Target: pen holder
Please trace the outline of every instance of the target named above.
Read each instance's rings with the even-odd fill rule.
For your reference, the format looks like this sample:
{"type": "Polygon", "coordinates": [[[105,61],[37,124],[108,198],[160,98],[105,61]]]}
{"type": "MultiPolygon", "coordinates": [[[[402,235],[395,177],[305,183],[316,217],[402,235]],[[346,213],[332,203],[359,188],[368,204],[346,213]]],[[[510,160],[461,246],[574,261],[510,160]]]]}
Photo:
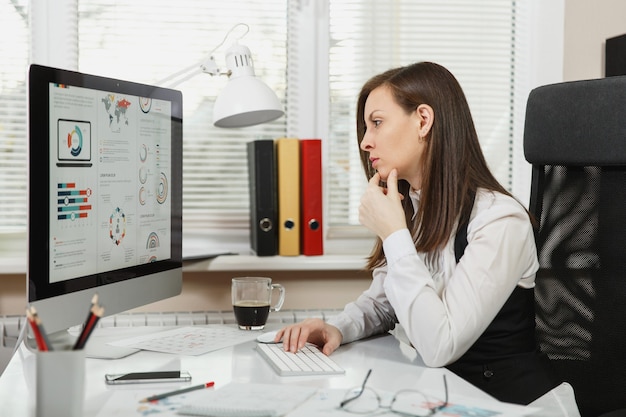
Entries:
{"type": "Polygon", "coordinates": [[[84,350],[75,350],[41,351],[36,352],[36,417],[60,416],[67,417],[79,417],[83,415],[84,399],[85,365],[85,357],[84,350]]]}

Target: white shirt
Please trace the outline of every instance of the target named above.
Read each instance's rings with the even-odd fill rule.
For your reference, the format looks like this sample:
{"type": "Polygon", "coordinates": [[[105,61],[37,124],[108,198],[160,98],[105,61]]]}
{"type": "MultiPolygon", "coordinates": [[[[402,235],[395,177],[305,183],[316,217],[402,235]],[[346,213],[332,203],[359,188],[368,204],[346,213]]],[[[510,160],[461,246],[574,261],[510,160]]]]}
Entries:
{"type": "MultiPolygon", "coordinates": [[[[427,261],[425,253],[417,253],[408,228],[396,231],[382,242],[388,265],[374,269],[372,285],[355,300],[345,307],[344,311],[328,321],[342,332],[344,343],[393,329],[396,323],[400,323],[411,342],[427,366],[438,367],[452,363],[467,351],[489,325],[516,286],[532,289],[538,265],[537,255],[532,226],[526,211],[515,199],[500,193],[478,190],[467,231],[468,245],[459,263],[455,260],[453,235],[435,260],[427,261]]],[[[419,195],[411,194],[413,204],[418,204],[419,195]]]]}

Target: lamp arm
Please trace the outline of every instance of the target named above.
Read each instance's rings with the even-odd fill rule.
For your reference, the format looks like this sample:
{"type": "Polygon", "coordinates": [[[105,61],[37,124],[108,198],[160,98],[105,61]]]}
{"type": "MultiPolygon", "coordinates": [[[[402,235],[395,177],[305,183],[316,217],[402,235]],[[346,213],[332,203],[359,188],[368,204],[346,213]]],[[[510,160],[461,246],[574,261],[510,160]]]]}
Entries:
{"type": "Polygon", "coordinates": [[[201,64],[205,61],[201,61],[196,63],[174,73],[170,75],[165,78],[158,81],[155,83],[158,85],[173,87],[188,79],[189,77],[193,76],[196,71],[193,69],[199,69],[201,64]],[[176,80],[186,74],[187,76],[181,80],[176,80]],[[192,73],[189,76],[188,73],[192,73]],[[170,81],[172,84],[170,85],[170,81]]]}
{"type": "Polygon", "coordinates": [[[239,37],[241,38],[247,34],[249,30],[248,24],[240,23],[232,27],[225,36],[221,43],[217,46],[209,53],[208,57],[173,74],[157,82],[157,85],[167,86],[172,88],[191,78],[200,72],[208,73],[213,76],[216,75],[225,75],[230,76],[232,72],[228,69],[226,70],[222,70],[218,68],[213,56],[213,53],[223,45],[228,37],[236,28],[241,26],[246,28],[246,31],[239,37]],[[200,71],[192,71],[195,69],[200,69],[200,71]]]}
{"type": "Polygon", "coordinates": [[[218,67],[212,55],[207,59],[205,59],[176,72],[161,80],[155,84],[165,86],[172,88],[200,73],[207,73],[211,75],[220,75],[224,74],[228,75],[227,71],[221,70],[218,67]]]}

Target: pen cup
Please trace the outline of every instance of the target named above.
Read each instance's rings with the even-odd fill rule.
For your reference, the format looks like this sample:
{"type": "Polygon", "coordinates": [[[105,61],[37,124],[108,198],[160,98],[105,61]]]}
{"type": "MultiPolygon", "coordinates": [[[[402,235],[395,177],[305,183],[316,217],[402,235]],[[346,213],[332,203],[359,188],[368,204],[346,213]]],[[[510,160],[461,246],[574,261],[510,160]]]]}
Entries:
{"type": "Polygon", "coordinates": [[[75,350],[41,351],[36,352],[36,417],[43,417],[60,416],[67,417],[79,417],[83,415],[84,401],[85,361],[84,350],[75,350]]]}

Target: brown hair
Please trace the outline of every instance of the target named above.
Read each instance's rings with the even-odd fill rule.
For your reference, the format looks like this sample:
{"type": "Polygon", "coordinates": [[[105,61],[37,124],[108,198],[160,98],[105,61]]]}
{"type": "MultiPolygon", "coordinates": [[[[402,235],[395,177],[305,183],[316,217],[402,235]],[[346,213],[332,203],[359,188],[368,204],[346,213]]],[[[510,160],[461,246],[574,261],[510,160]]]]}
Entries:
{"type": "MultiPolygon", "coordinates": [[[[481,149],[469,107],[463,91],[455,77],[443,66],[429,62],[421,62],[403,67],[392,69],[373,77],[364,84],[358,97],[357,110],[357,139],[360,146],[366,130],[364,111],[366,101],[371,91],[383,85],[389,88],[396,102],[409,114],[422,104],[431,106],[434,113],[434,120],[430,131],[426,138],[427,146],[424,154],[420,203],[414,219],[413,207],[409,197],[410,185],[404,179],[398,182],[399,192],[404,195],[403,204],[407,224],[418,252],[432,252],[443,248],[453,233],[458,220],[460,224],[469,220],[477,187],[510,195],[508,191],[497,181],[489,169],[481,149]]],[[[367,268],[371,269],[386,264],[381,241],[379,237],[368,260],[367,268]]],[[[368,180],[376,173],[368,158],[368,153],[360,150],[361,161],[368,180]]]]}

